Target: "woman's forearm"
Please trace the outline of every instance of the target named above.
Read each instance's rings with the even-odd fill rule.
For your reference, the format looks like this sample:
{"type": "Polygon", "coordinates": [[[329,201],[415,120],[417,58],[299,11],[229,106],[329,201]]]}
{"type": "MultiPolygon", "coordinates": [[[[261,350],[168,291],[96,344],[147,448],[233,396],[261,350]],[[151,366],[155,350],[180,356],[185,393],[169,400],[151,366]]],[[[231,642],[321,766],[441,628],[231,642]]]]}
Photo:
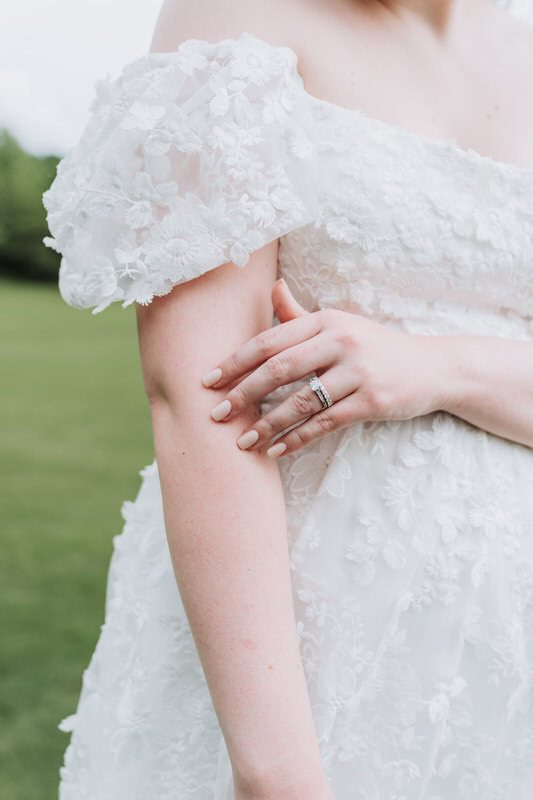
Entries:
{"type": "Polygon", "coordinates": [[[502,437],[533,447],[533,342],[484,336],[466,335],[439,336],[444,349],[445,358],[443,362],[448,364],[450,398],[445,410],[468,421],[477,426],[502,437]]]}
{"type": "Polygon", "coordinates": [[[234,442],[246,420],[242,419],[222,428],[209,419],[210,397],[204,396],[201,389],[188,391],[178,407],[162,398],[151,403],[155,446],[161,482],[168,542],[179,588],[237,780],[273,790],[320,775],[320,759],[297,639],[291,589],[284,498],[277,465],[263,455],[241,452],[234,442]]]}

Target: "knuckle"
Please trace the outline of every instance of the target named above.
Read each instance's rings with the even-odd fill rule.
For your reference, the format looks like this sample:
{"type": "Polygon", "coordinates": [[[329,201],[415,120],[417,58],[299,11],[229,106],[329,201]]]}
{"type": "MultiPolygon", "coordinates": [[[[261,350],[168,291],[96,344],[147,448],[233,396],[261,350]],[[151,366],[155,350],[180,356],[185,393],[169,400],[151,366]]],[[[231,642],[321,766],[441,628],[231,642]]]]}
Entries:
{"type": "Polygon", "coordinates": [[[390,393],[383,389],[376,388],[370,391],[367,396],[367,399],[369,410],[373,417],[379,419],[388,415],[391,405],[390,393]]]}
{"type": "Polygon", "coordinates": [[[247,404],[248,400],[245,390],[239,385],[236,385],[232,390],[227,399],[229,399],[233,410],[236,408],[242,408],[247,404]]]}
{"type": "Polygon", "coordinates": [[[320,321],[323,326],[327,326],[333,323],[337,317],[337,313],[336,309],[328,308],[324,308],[317,312],[319,316],[320,321]]]}
{"type": "Polygon", "coordinates": [[[287,439],[290,444],[291,449],[297,449],[303,446],[308,443],[308,438],[304,431],[302,434],[302,429],[306,426],[298,426],[290,431],[287,439]]]}
{"type": "Polygon", "coordinates": [[[270,414],[266,414],[255,424],[255,428],[259,434],[260,440],[265,439],[271,438],[280,428],[276,424],[274,418],[270,414]]]}
{"type": "Polygon", "coordinates": [[[273,339],[272,329],[265,329],[256,335],[255,340],[256,345],[261,355],[267,355],[269,352],[272,345],[273,339]]]}
{"type": "Polygon", "coordinates": [[[286,358],[280,355],[276,355],[265,362],[265,368],[267,369],[269,376],[275,380],[280,380],[288,373],[288,363],[286,358]]]}
{"type": "Polygon", "coordinates": [[[228,357],[223,367],[223,374],[228,375],[239,374],[240,366],[238,362],[238,358],[236,353],[234,353],[228,357]]]}
{"type": "Polygon", "coordinates": [[[303,391],[297,391],[292,396],[292,403],[297,414],[304,414],[304,415],[312,413],[314,409],[314,398],[311,397],[303,391]]]}
{"type": "Polygon", "coordinates": [[[360,408],[355,408],[349,403],[346,404],[343,410],[337,409],[336,424],[336,429],[342,428],[359,420],[360,416],[360,408]]]}
{"type": "Polygon", "coordinates": [[[333,417],[331,413],[326,412],[322,412],[316,415],[316,422],[320,428],[324,433],[328,433],[332,431],[336,426],[335,418],[333,417]]]}
{"type": "Polygon", "coordinates": [[[335,333],[335,339],[337,343],[343,347],[351,349],[357,345],[357,339],[354,332],[350,330],[342,330],[342,329],[335,333]]]}

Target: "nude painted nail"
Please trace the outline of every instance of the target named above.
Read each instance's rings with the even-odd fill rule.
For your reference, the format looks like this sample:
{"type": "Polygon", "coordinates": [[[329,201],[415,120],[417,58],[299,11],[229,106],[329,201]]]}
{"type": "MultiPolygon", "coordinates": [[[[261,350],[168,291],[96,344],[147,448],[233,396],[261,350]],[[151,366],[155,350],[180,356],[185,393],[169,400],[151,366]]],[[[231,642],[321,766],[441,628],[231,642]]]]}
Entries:
{"type": "Polygon", "coordinates": [[[209,387],[216,383],[220,379],[222,375],[222,371],[220,368],[216,368],[206,374],[202,379],[204,386],[209,387]]]}
{"type": "Polygon", "coordinates": [[[287,444],[279,442],[271,446],[266,452],[269,457],[274,458],[280,455],[287,449],[287,444]]]}
{"type": "Polygon", "coordinates": [[[255,443],[259,439],[259,435],[257,431],[252,429],[246,432],[237,439],[237,444],[240,449],[245,449],[249,447],[255,443]]]}
{"type": "Polygon", "coordinates": [[[212,409],[210,413],[212,418],[216,421],[219,421],[226,417],[230,413],[231,409],[231,405],[230,401],[226,399],[212,409]]]}

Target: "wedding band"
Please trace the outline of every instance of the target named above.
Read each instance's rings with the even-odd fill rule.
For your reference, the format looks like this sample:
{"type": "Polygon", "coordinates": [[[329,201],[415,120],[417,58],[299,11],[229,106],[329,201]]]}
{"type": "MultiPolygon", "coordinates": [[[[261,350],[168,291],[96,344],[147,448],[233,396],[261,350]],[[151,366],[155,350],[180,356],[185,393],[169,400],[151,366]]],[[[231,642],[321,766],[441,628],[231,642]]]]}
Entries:
{"type": "Polygon", "coordinates": [[[317,376],[313,376],[308,382],[311,389],[316,393],[320,400],[323,408],[327,408],[333,405],[333,402],[327,390],[321,380],[317,376]]]}

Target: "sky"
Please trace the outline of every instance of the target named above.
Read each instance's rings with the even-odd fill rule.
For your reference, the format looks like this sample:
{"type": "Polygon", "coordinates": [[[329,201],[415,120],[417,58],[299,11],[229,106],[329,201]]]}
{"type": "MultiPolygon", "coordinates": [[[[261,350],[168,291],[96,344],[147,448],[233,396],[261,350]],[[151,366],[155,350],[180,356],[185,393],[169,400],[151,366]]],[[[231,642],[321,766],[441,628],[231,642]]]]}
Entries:
{"type": "MultiPolygon", "coordinates": [[[[77,142],[87,120],[95,82],[107,74],[117,75],[125,63],[148,51],[155,23],[163,0],[0,0],[0,126],[6,126],[24,148],[37,155],[54,154],[60,156],[77,142]]],[[[533,22],[533,0],[510,0],[516,7],[527,8],[533,22]]]]}
{"type": "Polygon", "coordinates": [[[23,147],[36,155],[54,154],[61,156],[77,142],[87,120],[95,82],[109,73],[117,75],[125,63],[148,51],[155,23],[163,0],[3,0],[0,4],[0,126],[6,126],[23,147]]]}

